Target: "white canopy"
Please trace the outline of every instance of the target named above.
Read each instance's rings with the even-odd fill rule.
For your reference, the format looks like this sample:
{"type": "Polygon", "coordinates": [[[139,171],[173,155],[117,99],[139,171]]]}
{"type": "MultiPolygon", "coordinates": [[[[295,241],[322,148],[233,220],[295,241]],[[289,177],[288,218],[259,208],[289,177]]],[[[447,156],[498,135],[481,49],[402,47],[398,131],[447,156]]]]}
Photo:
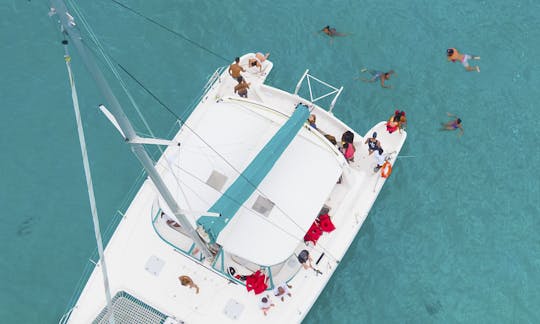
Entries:
{"type": "MultiPolygon", "coordinates": [[[[284,261],[291,255],[302,240],[336,183],[341,173],[341,167],[344,162],[343,158],[330,147],[325,139],[303,127],[254,193],[248,199],[219,235],[216,241],[228,252],[255,263],[263,265],[273,265],[284,261]],[[254,204],[260,196],[271,201],[274,205],[270,212],[264,215],[252,209],[254,204]]],[[[208,210],[222,194],[234,181],[289,117],[278,114],[255,104],[223,101],[209,106],[203,110],[197,110],[188,121],[190,130],[184,129],[178,139],[181,144],[176,155],[166,157],[173,165],[177,178],[181,181],[179,186],[170,174],[166,176],[166,181],[177,199],[182,209],[193,210],[208,210]],[[222,187],[215,189],[208,185],[207,181],[215,186],[223,183],[222,187]]]]}

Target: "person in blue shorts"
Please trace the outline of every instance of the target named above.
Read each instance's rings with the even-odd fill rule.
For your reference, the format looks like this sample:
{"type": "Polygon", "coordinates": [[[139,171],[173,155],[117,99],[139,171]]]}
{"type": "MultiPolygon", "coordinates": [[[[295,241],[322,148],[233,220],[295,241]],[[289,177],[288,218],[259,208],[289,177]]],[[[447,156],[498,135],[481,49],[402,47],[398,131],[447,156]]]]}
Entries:
{"type": "Polygon", "coordinates": [[[387,72],[378,71],[376,70],[362,69],[361,72],[367,72],[371,74],[373,76],[369,79],[362,79],[362,81],[367,82],[375,82],[378,80],[380,81],[381,87],[386,88],[392,88],[392,86],[386,86],[385,83],[386,80],[389,80],[390,76],[395,73],[393,70],[391,70],[387,72]]]}

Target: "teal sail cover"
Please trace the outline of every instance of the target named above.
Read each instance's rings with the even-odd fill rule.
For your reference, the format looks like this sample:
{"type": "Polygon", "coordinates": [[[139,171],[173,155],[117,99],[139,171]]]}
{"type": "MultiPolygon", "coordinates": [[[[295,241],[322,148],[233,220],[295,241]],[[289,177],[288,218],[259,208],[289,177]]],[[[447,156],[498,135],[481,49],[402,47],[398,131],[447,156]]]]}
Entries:
{"type": "Polygon", "coordinates": [[[307,105],[298,105],[291,117],[287,121],[270,140],[236,180],[222,195],[208,211],[220,214],[220,217],[208,216],[201,216],[196,222],[203,227],[210,237],[213,244],[220,232],[232,218],[243,204],[253,193],[269,172],[304,124],[309,116],[309,111],[307,105]]]}

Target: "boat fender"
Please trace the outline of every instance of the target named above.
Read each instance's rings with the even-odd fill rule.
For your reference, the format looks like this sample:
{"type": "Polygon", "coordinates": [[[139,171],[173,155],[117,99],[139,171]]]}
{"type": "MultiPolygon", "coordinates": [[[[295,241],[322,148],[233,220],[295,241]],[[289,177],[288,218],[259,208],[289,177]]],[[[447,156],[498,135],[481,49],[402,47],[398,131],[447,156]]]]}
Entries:
{"type": "Polygon", "coordinates": [[[383,178],[387,178],[391,175],[392,171],[392,166],[390,162],[387,161],[386,160],[381,168],[381,177],[383,178]]]}

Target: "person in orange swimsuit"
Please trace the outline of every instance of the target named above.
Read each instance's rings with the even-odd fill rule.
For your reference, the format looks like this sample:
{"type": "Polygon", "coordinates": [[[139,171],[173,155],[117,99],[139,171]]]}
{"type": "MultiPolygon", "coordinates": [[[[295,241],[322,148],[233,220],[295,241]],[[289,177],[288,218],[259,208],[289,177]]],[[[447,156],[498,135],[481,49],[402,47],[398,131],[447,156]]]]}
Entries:
{"type": "Polygon", "coordinates": [[[448,50],[447,48],[447,57],[448,61],[456,62],[457,61],[461,62],[467,71],[475,71],[480,72],[480,68],[477,66],[470,66],[468,62],[469,59],[479,60],[480,58],[479,56],[464,54],[459,53],[457,49],[453,48],[449,48],[448,50]]]}

